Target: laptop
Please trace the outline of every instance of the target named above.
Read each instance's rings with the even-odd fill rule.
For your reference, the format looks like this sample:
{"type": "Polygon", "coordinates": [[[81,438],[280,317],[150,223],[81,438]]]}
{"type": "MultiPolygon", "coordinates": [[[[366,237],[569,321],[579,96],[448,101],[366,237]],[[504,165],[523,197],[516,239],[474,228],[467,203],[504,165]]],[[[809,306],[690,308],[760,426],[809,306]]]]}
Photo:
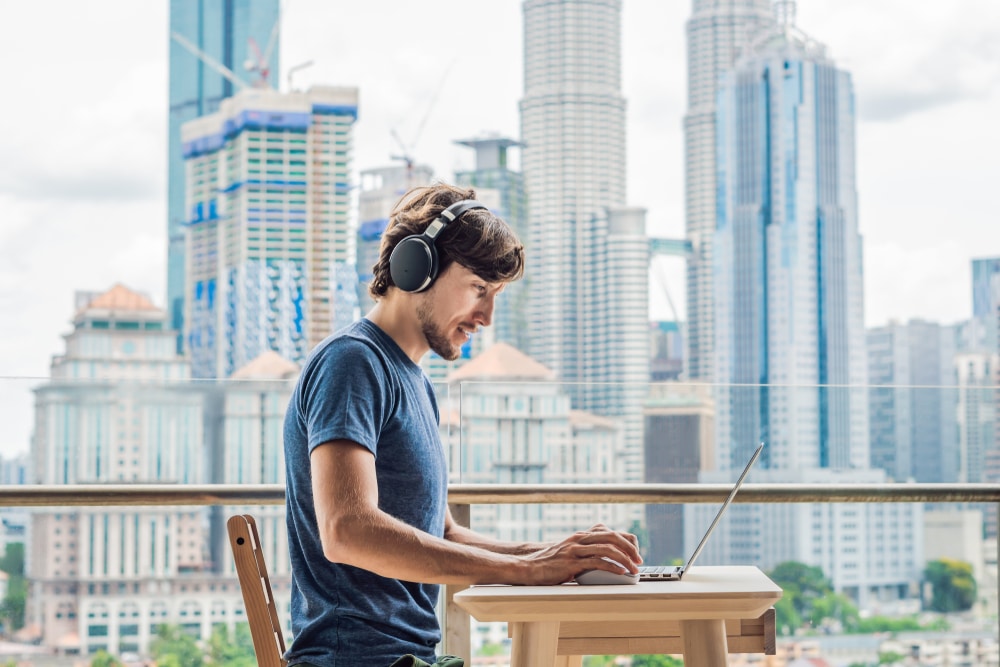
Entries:
{"type": "Polygon", "coordinates": [[[750,459],[734,486],[728,497],[722,505],[711,524],[685,565],[681,566],[639,566],[639,581],[659,581],[680,580],[684,574],[693,564],[707,542],[709,537],[720,521],[723,515],[733,500],[747,475],[763,450],[764,444],[762,441],[752,455],[750,459]]]}

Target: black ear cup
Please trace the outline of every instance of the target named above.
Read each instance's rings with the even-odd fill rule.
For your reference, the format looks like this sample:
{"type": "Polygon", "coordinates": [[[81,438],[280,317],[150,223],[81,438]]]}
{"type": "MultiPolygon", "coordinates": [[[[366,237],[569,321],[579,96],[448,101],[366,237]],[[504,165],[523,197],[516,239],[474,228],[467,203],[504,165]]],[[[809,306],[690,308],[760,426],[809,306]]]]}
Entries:
{"type": "Polygon", "coordinates": [[[419,292],[427,288],[437,273],[437,254],[432,240],[428,241],[423,235],[414,235],[404,238],[394,249],[390,256],[390,274],[395,285],[406,292],[419,292]]]}
{"type": "Polygon", "coordinates": [[[439,263],[435,242],[441,231],[450,223],[456,220],[467,210],[479,208],[488,208],[476,200],[462,200],[447,207],[427,228],[424,233],[406,237],[397,244],[390,255],[389,268],[393,283],[402,290],[408,292],[419,292],[428,288],[437,276],[439,263]]]}

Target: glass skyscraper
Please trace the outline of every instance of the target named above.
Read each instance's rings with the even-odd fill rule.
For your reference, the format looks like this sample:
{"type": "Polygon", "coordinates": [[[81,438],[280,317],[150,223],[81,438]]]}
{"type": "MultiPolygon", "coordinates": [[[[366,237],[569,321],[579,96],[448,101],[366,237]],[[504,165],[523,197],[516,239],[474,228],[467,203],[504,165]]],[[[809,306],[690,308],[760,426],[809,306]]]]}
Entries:
{"type": "MultiPolygon", "coordinates": [[[[862,240],[858,231],[855,177],[855,105],[850,75],[826,57],[824,48],[792,25],[792,2],[778,5],[786,13],[723,78],[716,107],[716,230],[713,237],[714,367],[718,472],[701,475],[702,482],[731,480],[760,440],[766,443],[762,460],[751,474],[752,483],[886,483],[885,471],[869,467],[867,362],[862,289],[862,240]]],[[[838,592],[845,592],[862,608],[873,598],[889,600],[906,594],[922,567],[921,505],[873,507],[859,502],[840,505],[735,506],[702,557],[704,564],[754,564],[766,569],[789,559],[820,567],[838,592]]],[[[710,518],[711,507],[685,507],[685,541],[689,549],[710,518]]]]}
{"type": "MultiPolygon", "coordinates": [[[[275,85],[279,70],[279,40],[277,32],[280,0],[170,0],[170,32],[200,52],[202,58],[173,37],[169,38],[168,184],[167,221],[168,245],[167,307],[171,329],[183,331],[185,255],[184,225],[187,218],[185,207],[185,176],[180,127],[186,122],[217,111],[222,100],[238,91],[239,85],[225,77],[217,66],[221,65],[252,86],[275,85]],[[251,62],[256,69],[249,73],[245,66],[251,62]]],[[[184,344],[178,336],[178,350],[184,344]]]]}
{"type": "Polygon", "coordinates": [[[687,24],[688,104],[684,120],[685,162],[685,227],[687,238],[692,242],[693,252],[687,263],[687,372],[690,379],[712,380],[714,348],[713,237],[716,224],[716,104],[719,79],[749,46],[753,36],[773,23],[770,0],[692,0],[692,15],[687,24]]]}
{"type": "Polygon", "coordinates": [[[727,74],[720,90],[717,112],[717,230],[714,237],[715,317],[715,379],[718,383],[718,455],[721,465],[740,469],[759,440],[767,441],[763,463],[776,469],[865,467],[869,466],[861,238],[858,232],[855,176],[854,97],[850,75],[826,58],[824,48],[787,23],[756,42],[755,52],[727,74]]]}
{"type": "Polygon", "coordinates": [[[524,96],[520,102],[523,175],[528,206],[527,270],[529,281],[526,317],[530,326],[530,355],[557,373],[570,392],[575,408],[624,419],[626,446],[625,480],[638,481],[642,478],[642,404],[649,375],[648,304],[649,243],[645,233],[645,210],[625,207],[625,100],[621,93],[621,0],[526,0],[523,4],[524,28],[524,96]]]}

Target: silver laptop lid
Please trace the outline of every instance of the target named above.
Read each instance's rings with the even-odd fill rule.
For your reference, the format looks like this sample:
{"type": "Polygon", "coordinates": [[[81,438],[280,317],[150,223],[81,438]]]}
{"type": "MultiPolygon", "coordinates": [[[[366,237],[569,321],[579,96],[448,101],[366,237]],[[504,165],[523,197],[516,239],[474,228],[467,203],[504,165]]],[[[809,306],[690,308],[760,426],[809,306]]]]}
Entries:
{"type": "Polygon", "coordinates": [[[682,573],[692,566],[695,560],[702,550],[711,534],[720,521],[723,515],[733,500],[747,475],[753,465],[759,457],[764,447],[764,442],[761,442],[756,449],[735,484],[729,495],[722,505],[717,514],[696,548],[681,571],[682,573]]]}

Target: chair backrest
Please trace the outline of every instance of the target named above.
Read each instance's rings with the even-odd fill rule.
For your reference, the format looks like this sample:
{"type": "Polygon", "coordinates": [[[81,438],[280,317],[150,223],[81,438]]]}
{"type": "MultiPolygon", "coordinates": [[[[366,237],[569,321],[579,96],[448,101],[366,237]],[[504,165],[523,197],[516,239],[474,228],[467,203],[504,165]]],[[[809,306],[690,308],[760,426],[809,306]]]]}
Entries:
{"type": "Polygon", "coordinates": [[[227,520],[227,528],[251,633],[258,666],[263,667],[283,667],[287,664],[283,657],[285,646],[259,537],[255,520],[252,515],[234,515],[227,520]]]}

